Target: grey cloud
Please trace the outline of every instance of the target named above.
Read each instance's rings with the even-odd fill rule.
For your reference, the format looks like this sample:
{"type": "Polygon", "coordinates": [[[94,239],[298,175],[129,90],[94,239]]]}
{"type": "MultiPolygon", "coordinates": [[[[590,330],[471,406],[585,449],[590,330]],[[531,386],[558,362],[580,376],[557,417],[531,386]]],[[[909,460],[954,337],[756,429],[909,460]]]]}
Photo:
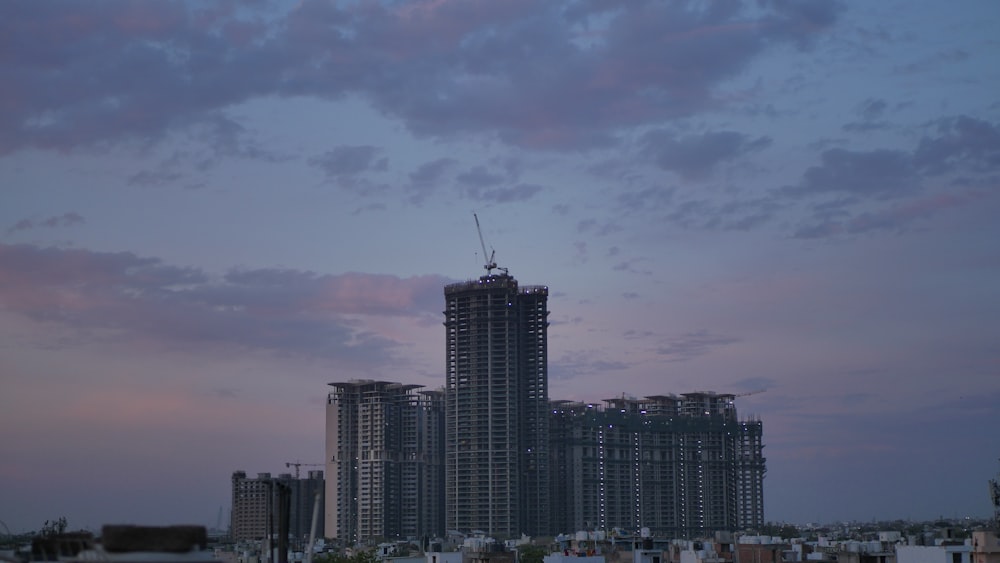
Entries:
{"type": "Polygon", "coordinates": [[[711,333],[703,329],[694,332],[690,332],[668,340],[656,349],[657,354],[667,357],[667,361],[675,362],[688,361],[709,353],[716,348],[740,342],[739,338],[711,333]]]}
{"type": "Polygon", "coordinates": [[[817,33],[833,25],[845,8],[843,2],[828,0],[773,0],[769,3],[776,9],[778,16],[770,23],[778,33],[794,41],[803,47],[809,46],[817,33]]]}
{"type": "MultiPolygon", "coordinates": [[[[0,118],[0,154],[24,148],[67,149],[133,140],[154,142],[170,132],[225,118],[223,110],[253,98],[272,96],[314,96],[332,100],[349,93],[359,96],[419,134],[443,136],[458,132],[483,133],[520,146],[572,148],[612,143],[619,128],[686,116],[719,102],[713,96],[714,86],[740,73],[770,46],[786,43],[802,47],[836,23],[839,4],[816,1],[727,2],[710,5],[646,0],[605,6],[595,2],[520,1],[430,4],[297,2],[282,14],[262,5],[167,2],[134,3],[118,0],[96,3],[55,1],[0,3],[0,31],[10,52],[19,54],[0,69],[0,80],[8,86],[7,109],[0,118]],[[594,41],[580,41],[587,31],[594,41]]],[[[229,126],[216,129],[209,141],[250,159],[269,156],[248,145],[232,145],[232,138],[245,134],[229,126]]]]}
{"type": "Polygon", "coordinates": [[[843,232],[843,228],[839,223],[831,221],[827,221],[820,223],[815,223],[798,227],[793,233],[793,238],[804,239],[817,239],[835,236],[843,232]]]}
{"type": "Polygon", "coordinates": [[[944,209],[967,205],[979,199],[983,195],[977,190],[933,195],[926,197],[913,199],[880,209],[864,210],[853,214],[838,206],[815,212],[813,223],[800,226],[794,234],[795,238],[811,239],[828,237],[843,234],[860,234],[879,231],[902,232],[921,219],[925,219],[944,209]]]}
{"type": "Polygon", "coordinates": [[[577,231],[580,233],[586,233],[598,236],[606,236],[623,230],[621,226],[612,222],[608,222],[603,224],[598,223],[596,219],[591,218],[582,220],[577,223],[577,231]]]}
{"type": "Polygon", "coordinates": [[[131,186],[142,186],[153,187],[171,184],[183,179],[185,175],[175,170],[157,169],[159,170],[146,170],[140,171],[134,174],[127,179],[127,184],[131,186]]]}
{"type": "Polygon", "coordinates": [[[410,193],[409,201],[418,204],[423,202],[429,195],[435,191],[437,187],[443,180],[443,178],[448,169],[455,165],[457,161],[450,158],[442,158],[424,164],[409,175],[410,183],[407,189],[410,193]]]}
{"type": "Polygon", "coordinates": [[[851,122],[853,123],[848,123],[842,126],[843,131],[855,133],[864,133],[877,130],[887,129],[890,126],[885,122],[851,122]]]}
{"type": "Polygon", "coordinates": [[[675,188],[648,187],[641,190],[629,191],[619,194],[617,198],[623,207],[635,211],[653,209],[651,210],[661,209],[671,204],[676,190],[675,188]]]}
{"type": "Polygon", "coordinates": [[[308,159],[309,164],[321,168],[328,177],[341,178],[350,178],[369,171],[384,171],[387,167],[387,158],[377,158],[380,151],[377,147],[369,146],[345,146],[338,147],[323,154],[308,159]]]}
{"type": "Polygon", "coordinates": [[[18,221],[6,230],[7,234],[12,234],[21,231],[31,230],[37,227],[53,228],[60,227],[66,227],[74,225],[86,223],[84,217],[75,212],[68,212],[58,216],[53,216],[37,221],[30,219],[22,219],[18,221]]]}
{"type": "Polygon", "coordinates": [[[417,170],[409,175],[411,183],[419,185],[435,183],[440,181],[447,169],[458,162],[450,158],[441,158],[421,165],[417,170]]]}
{"type": "Polygon", "coordinates": [[[967,168],[974,172],[985,172],[996,171],[1000,166],[1000,127],[991,123],[966,116],[960,116],[940,120],[936,123],[937,137],[923,137],[914,153],[914,162],[922,169],[934,174],[949,172],[961,168],[967,168]]]}
{"type": "Polygon", "coordinates": [[[542,190],[542,187],[534,184],[522,184],[524,183],[509,187],[487,189],[469,188],[468,192],[471,197],[479,201],[486,201],[498,203],[508,203],[518,201],[524,201],[530,199],[542,190]]]}
{"type": "Polygon", "coordinates": [[[782,206],[776,198],[763,197],[750,199],[734,199],[720,203],[706,199],[678,202],[665,217],[668,220],[687,228],[733,231],[746,231],[769,222],[782,206]]]}
{"type": "Polygon", "coordinates": [[[874,121],[881,117],[882,117],[888,106],[886,101],[879,99],[867,99],[859,106],[859,113],[865,121],[874,121]]]}
{"type": "Polygon", "coordinates": [[[441,287],[450,280],[433,275],[402,279],[386,275],[347,274],[334,276],[291,270],[268,269],[231,271],[221,280],[213,280],[200,270],[168,266],[153,258],[143,258],[130,253],[107,253],[16,245],[0,245],[0,270],[11,273],[0,280],[0,303],[9,311],[86,330],[94,328],[118,330],[129,336],[141,335],[161,342],[191,346],[225,345],[289,354],[372,362],[390,357],[397,343],[368,330],[353,320],[355,315],[376,315],[422,317],[438,314],[441,287]]]}
{"type": "Polygon", "coordinates": [[[782,196],[819,198],[834,196],[834,200],[819,201],[812,209],[812,217],[799,224],[792,236],[799,238],[821,238],[844,234],[856,234],[878,231],[900,232],[919,220],[946,208],[966,204],[977,197],[973,191],[960,192],[958,187],[993,183],[991,179],[1000,167],[1000,125],[962,115],[938,120],[930,124],[929,133],[923,136],[912,151],[879,149],[870,151],[856,151],[840,148],[827,149],[821,153],[820,164],[808,168],[798,184],[777,191],[782,196]],[[938,180],[936,185],[951,185],[950,191],[927,195],[924,186],[932,183],[927,178],[943,177],[945,182],[938,180]],[[880,209],[867,206],[893,200],[894,205],[880,209]]]}
{"type": "Polygon", "coordinates": [[[673,134],[665,130],[655,130],[645,134],[641,141],[643,154],[655,161],[660,167],[674,172],[686,179],[699,179],[708,176],[719,163],[733,160],[741,156],[761,150],[771,144],[771,139],[767,137],[752,139],[746,135],[732,131],[712,132],[678,138],[673,134]]]}
{"type": "Polygon", "coordinates": [[[586,350],[576,350],[568,351],[558,358],[551,358],[549,364],[549,376],[556,381],[591,374],[605,374],[609,372],[622,371],[629,368],[631,364],[618,360],[610,360],[606,358],[598,350],[588,349],[586,350]]]}
{"type": "Polygon", "coordinates": [[[34,222],[29,219],[21,219],[13,225],[7,229],[7,234],[12,234],[16,232],[29,230],[34,228],[34,222]]]}
{"type": "Polygon", "coordinates": [[[824,193],[855,194],[869,197],[884,198],[898,197],[913,192],[919,188],[919,179],[909,154],[901,151],[883,149],[865,152],[835,148],[824,151],[821,155],[821,164],[807,169],[800,184],[785,190],[785,194],[801,196],[824,193]]]}
{"type": "Polygon", "coordinates": [[[456,179],[462,184],[469,187],[486,187],[498,185],[508,180],[508,175],[495,173],[484,166],[480,165],[468,170],[458,175],[456,179]]]}
{"type": "Polygon", "coordinates": [[[84,217],[75,212],[67,212],[60,216],[56,216],[50,217],[41,222],[43,226],[50,227],[67,226],[85,223],[84,217]]]}
{"type": "Polygon", "coordinates": [[[368,146],[348,146],[344,145],[308,159],[308,163],[323,170],[326,176],[340,187],[351,190],[361,195],[365,195],[389,189],[386,185],[373,182],[364,175],[368,173],[385,171],[388,167],[388,159],[384,157],[379,157],[381,150],[376,147],[368,146]]]}

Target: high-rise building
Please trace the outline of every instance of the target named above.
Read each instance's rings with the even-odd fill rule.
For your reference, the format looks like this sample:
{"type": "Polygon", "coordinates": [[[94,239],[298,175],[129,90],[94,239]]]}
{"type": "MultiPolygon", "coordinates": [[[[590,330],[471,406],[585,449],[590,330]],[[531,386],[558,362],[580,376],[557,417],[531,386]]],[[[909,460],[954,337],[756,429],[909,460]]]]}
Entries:
{"type": "Polygon", "coordinates": [[[759,530],[765,523],[763,505],[763,482],[766,471],[765,458],[763,454],[763,436],[762,421],[757,417],[750,417],[742,420],[736,433],[737,439],[737,461],[736,468],[738,527],[744,530],[759,530]]]}
{"type": "MultiPolygon", "coordinates": [[[[275,478],[269,473],[258,473],[257,478],[248,478],[244,471],[237,471],[232,474],[232,506],[230,535],[234,541],[249,541],[260,540],[268,536],[269,528],[272,536],[278,534],[281,517],[282,498],[287,501],[288,517],[288,537],[294,541],[305,541],[310,534],[316,493],[324,490],[324,471],[309,471],[305,478],[294,477],[290,474],[280,474],[275,478]]],[[[323,529],[322,493],[317,531],[323,529]]]]}
{"type": "Polygon", "coordinates": [[[326,446],[329,479],[326,491],[325,536],[353,543],[441,535],[444,531],[443,504],[443,393],[439,391],[415,392],[422,386],[383,381],[355,380],[330,384],[335,390],[328,395],[327,409],[326,446]]]}
{"type": "Polygon", "coordinates": [[[554,527],[568,531],[584,529],[621,530],[633,534],[644,528],[666,537],[700,537],[715,531],[757,528],[763,523],[762,485],[764,470],[760,420],[738,421],[732,394],[689,393],[680,395],[609,399],[601,405],[556,401],[551,402],[552,516],[554,527]]]}
{"type": "Polygon", "coordinates": [[[524,533],[535,535],[550,533],[549,512],[549,467],[547,353],[547,286],[522,286],[502,268],[497,275],[490,269],[485,277],[445,286],[446,370],[446,512],[448,529],[466,532],[480,530],[498,537],[517,537],[524,533]]]}

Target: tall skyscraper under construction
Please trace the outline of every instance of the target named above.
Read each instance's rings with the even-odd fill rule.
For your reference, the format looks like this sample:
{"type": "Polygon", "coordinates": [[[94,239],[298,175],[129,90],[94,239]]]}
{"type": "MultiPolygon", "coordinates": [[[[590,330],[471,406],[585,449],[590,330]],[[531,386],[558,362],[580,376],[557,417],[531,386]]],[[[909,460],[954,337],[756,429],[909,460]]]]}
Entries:
{"type": "Polygon", "coordinates": [[[446,435],[446,516],[448,529],[466,532],[480,530],[498,537],[517,537],[524,533],[535,535],[551,533],[549,519],[547,328],[547,286],[522,286],[502,268],[494,275],[495,263],[487,263],[487,276],[445,287],[446,369],[445,415],[446,435]]]}
{"type": "Polygon", "coordinates": [[[328,480],[326,494],[325,536],[351,542],[440,536],[444,532],[444,476],[442,455],[444,450],[443,397],[441,391],[416,391],[423,386],[383,381],[354,380],[330,385],[335,389],[328,395],[326,442],[328,480]]]}

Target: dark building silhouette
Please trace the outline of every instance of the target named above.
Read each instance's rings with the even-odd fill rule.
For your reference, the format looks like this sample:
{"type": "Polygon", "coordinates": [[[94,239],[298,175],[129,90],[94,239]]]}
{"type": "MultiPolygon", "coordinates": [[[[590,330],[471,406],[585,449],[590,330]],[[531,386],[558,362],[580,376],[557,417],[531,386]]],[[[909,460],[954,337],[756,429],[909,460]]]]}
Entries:
{"type": "Polygon", "coordinates": [[[549,508],[547,345],[547,287],[521,285],[502,268],[499,274],[490,273],[477,279],[445,286],[446,372],[446,515],[448,528],[465,532],[480,530],[501,538],[550,533],[549,508]]]}
{"type": "Polygon", "coordinates": [[[323,493],[325,484],[323,471],[308,471],[306,477],[298,478],[288,474],[280,474],[274,478],[270,473],[258,473],[257,478],[248,478],[245,471],[237,471],[232,474],[232,506],[230,534],[234,541],[251,541],[266,538],[270,529],[272,534],[278,534],[283,496],[288,501],[288,534],[291,539],[297,541],[307,540],[310,533],[316,492],[320,493],[320,508],[317,524],[317,533],[323,533],[323,493]]]}
{"type": "Polygon", "coordinates": [[[549,400],[547,382],[548,287],[522,286],[504,270],[489,262],[487,276],[445,286],[446,381],[444,391],[418,391],[419,385],[367,380],[333,383],[327,406],[327,536],[355,543],[442,535],[446,529],[468,533],[481,531],[500,539],[527,535],[542,536],[586,530],[618,530],[637,534],[645,527],[660,537],[695,538],[716,532],[759,528],[763,523],[763,480],[765,473],[761,421],[737,418],[735,395],[706,392],[609,399],[597,404],[549,400]]]}
{"type": "Polygon", "coordinates": [[[444,458],[443,393],[439,391],[416,391],[423,386],[371,380],[353,380],[347,382],[330,384],[335,390],[328,395],[326,436],[327,466],[331,479],[326,491],[327,509],[325,535],[354,543],[375,540],[392,540],[442,535],[444,531],[444,458]]]}
{"type": "Polygon", "coordinates": [[[566,531],[617,528],[634,534],[644,527],[661,536],[681,538],[700,537],[718,531],[757,527],[763,523],[762,483],[764,472],[760,420],[738,421],[732,395],[709,393],[689,393],[636,399],[626,398],[605,400],[603,405],[558,401],[552,403],[551,441],[553,493],[552,522],[555,527],[566,531]]]}

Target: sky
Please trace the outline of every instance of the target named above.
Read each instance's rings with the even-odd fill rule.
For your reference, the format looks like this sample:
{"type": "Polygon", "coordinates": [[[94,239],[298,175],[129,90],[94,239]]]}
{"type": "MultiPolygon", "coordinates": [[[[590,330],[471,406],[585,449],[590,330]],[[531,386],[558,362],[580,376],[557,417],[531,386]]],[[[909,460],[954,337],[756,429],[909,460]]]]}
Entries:
{"type": "Polygon", "coordinates": [[[232,471],[281,473],[323,462],[324,410],[330,382],[371,379],[444,386],[443,285],[482,276],[485,259],[473,215],[478,215],[487,252],[523,284],[549,286],[549,398],[585,401],[699,391],[736,393],[739,414],[763,420],[766,460],[765,519],[783,523],[991,515],[986,482],[1000,471],[1000,59],[1000,2],[755,0],[749,1],[468,0],[248,1],[17,0],[0,3],[0,521],[12,532],[40,529],[44,521],[66,516],[70,528],[97,528],[106,523],[226,525],[232,471]]]}

